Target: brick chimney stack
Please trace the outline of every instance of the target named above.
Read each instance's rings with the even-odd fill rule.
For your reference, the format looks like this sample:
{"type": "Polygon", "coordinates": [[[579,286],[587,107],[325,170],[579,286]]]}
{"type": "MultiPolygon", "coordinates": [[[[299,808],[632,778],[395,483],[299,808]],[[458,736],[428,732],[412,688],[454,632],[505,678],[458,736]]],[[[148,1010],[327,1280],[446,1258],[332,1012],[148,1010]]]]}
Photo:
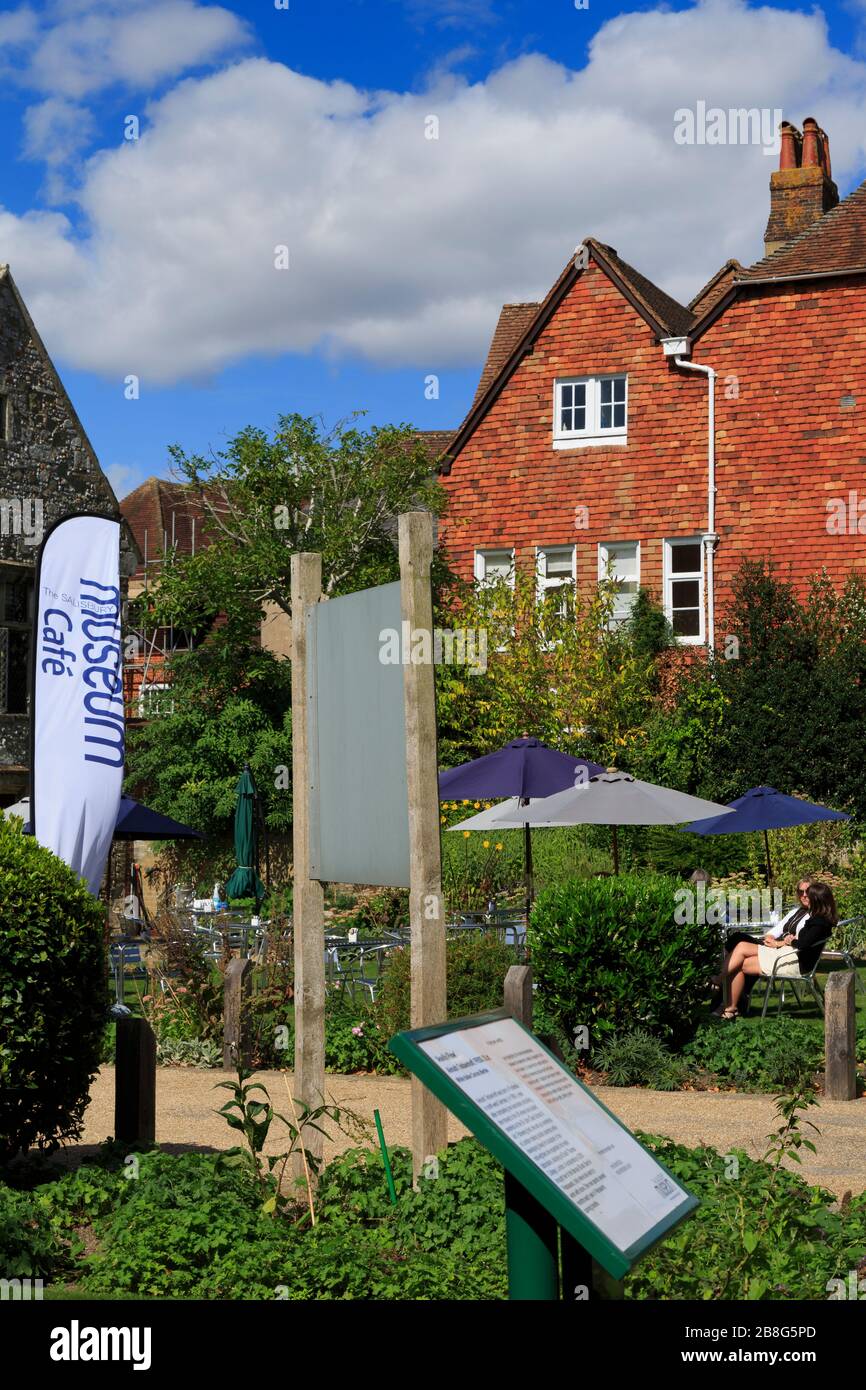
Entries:
{"type": "Polygon", "coordinates": [[[832,180],[828,137],[811,116],[804,119],[802,135],[789,121],[781,122],[781,143],[779,169],[770,175],[771,209],[764,237],[765,255],[770,255],[810,226],[839,202],[838,189],[832,180]]]}

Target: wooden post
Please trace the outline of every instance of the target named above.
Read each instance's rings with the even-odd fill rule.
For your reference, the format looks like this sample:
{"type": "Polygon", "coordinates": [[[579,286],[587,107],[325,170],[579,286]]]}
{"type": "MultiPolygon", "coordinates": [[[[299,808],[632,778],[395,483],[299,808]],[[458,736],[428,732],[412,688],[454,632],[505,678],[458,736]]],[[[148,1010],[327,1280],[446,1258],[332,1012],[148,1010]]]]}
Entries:
{"type": "MultiPolygon", "coordinates": [[[[447,1018],[446,987],[446,934],[441,882],[440,840],[432,598],[430,576],[433,553],[433,518],[428,512],[411,512],[399,516],[399,547],[402,618],[411,635],[420,631],[428,634],[430,661],[421,663],[410,662],[404,666],[404,692],[410,857],[411,1019],[412,1028],[442,1022],[447,1018]]],[[[445,1107],[412,1075],[412,1127],[413,1169],[416,1181],[428,1159],[447,1144],[447,1113],[445,1107]]]]}
{"type": "Polygon", "coordinates": [[[115,1138],[123,1142],[155,1142],[156,1038],[146,1019],[125,1015],[116,1021],[115,1075],[115,1138]]]}
{"type": "Polygon", "coordinates": [[[852,970],[831,973],[824,992],[825,1014],[825,1095],[828,1100],[853,1100],[856,1096],[856,1039],[855,976],[852,970]]]}
{"type": "Polygon", "coordinates": [[[248,1029],[244,1027],[243,1006],[250,994],[252,981],[252,962],[247,958],[234,957],[228,964],[224,977],[223,1035],[223,1070],[234,1071],[240,1063],[248,1070],[251,1062],[251,1052],[248,1029]]]}
{"type": "Polygon", "coordinates": [[[531,967],[527,965],[513,965],[508,970],[505,978],[504,995],[504,1007],[515,1019],[531,1030],[533,1025],[533,1006],[532,973],[531,967]]]}
{"type": "MultiPolygon", "coordinates": [[[[314,1109],[323,1103],[325,1091],[325,983],[324,904],[322,884],[310,878],[310,835],[308,794],[311,780],[311,725],[308,689],[308,661],[313,658],[308,648],[306,608],[320,601],[322,564],[320,554],[302,553],[291,557],[292,652],[293,896],[295,1044],[293,1097],[314,1109]]],[[[322,1157],[324,1136],[312,1127],[304,1132],[304,1147],[317,1158],[322,1157]]],[[[296,1154],[292,1167],[295,1177],[303,1176],[302,1155],[296,1154]]]]}

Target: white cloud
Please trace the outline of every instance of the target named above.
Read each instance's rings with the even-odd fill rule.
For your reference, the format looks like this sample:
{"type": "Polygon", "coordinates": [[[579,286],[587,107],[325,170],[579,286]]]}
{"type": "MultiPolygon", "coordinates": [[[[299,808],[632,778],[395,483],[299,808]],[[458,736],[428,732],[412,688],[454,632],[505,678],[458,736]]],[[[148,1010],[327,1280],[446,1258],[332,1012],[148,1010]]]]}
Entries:
{"type": "Polygon", "coordinates": [[[52,0],[38,13],[28,6],[0,17],[0,46],[5,76],[25,86],[54,96],[79,100],[116,84],[143,91],[193,68],[213,64],[249,41],[248,25],[230,10],[214,5],[201,6],[194,0],[52,0]]]}
{"type": "Polygon", "coordinates": [[[484,351],[502,301],[543,296],[579,239],[593,233],[683,301],[729,256],[757,259],[769,207],[770,159],[757,147],[683,147],[673,141],[674,111],[696,105],[779,107],[790,120],[814,114],[831,136],[835,176],[841,182],[863,168],[866,123],[866,65],[831,49],[821,14],[747,7],[736,0],[706,0],[691,10],[622,14],[597,32],[585,67],[574,72],[537,54],[524,57],[472,85],[449,73],[424,94],[371,93],[302,76],[277,63],[253,58],[206,77],[186,79],[150,108],[141,141],[101,152],[85,166],[79,195],[89,231],[81,241],[61,216],[0,217],[0,245],[52,350],[68,362],[118,379],[135,372],[147,384],[202,377],[248,354],[324,349],[428,369],[472,361],[484,351]],[[274,269],[274,247],[289,245],[291,269],[274,269]],[[439,140],[424,139],[425,117],[439,118],[439,140]]]}
{"type": "Polygon", "coordinates": [[[92,138],[95,128],[94,118],[87,109],[65,98],[52,96],[26,110],[24,118],[25,143],[23,152],[25,157],[42,161],[50,167],[64,163],[84,149],[92,138]]]}

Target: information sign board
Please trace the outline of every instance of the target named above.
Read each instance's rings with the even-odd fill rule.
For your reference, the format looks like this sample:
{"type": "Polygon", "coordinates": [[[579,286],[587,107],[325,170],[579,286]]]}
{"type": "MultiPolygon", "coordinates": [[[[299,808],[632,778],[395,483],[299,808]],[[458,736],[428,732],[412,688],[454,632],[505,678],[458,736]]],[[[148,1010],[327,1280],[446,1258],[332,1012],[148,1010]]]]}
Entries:
{"type": "Polygon", "coordinates": [[[698,1201],[569,1070],[530,1032],[504,1010],[399,1034],[390,1041],[391,1050],[462,1122],[578,1243],[616,1280],[626,1274],[636,1259],[698,1205],[698,1201]]]}

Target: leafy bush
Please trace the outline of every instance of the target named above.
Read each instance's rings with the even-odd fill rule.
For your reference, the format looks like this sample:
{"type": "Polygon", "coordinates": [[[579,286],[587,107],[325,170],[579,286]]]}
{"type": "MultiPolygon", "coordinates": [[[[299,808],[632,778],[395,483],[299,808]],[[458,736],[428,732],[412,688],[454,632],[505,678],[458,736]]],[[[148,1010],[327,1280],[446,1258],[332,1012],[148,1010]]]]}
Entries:
{"type": "MultiPolygon", "coordinates": [[[[450,937],[446,944],[447,968],[447,1009],[449,1018],[458,1018],[502,1007],[505,976],[509,967],[517,962],[518,954],[515,948],[505,944],[489,933],[467,932],[458,937],[450,937]]],[[[375,1016],[387,1041],[394,1033],[410,1028],[410,1012],[411,949],[407,947],[396,949],[390,954],[384,967],[380,991],[375,1004],[375,1016]]]]}
{"type": "MultiPolygon", "coordinates": [[[[642,745],[632,762],[651,780],[727,802],[751,786],[767,784],[843,810],[853,810],[859,821],[866,815],[862,769],[866,723],[866,584],[861,573],[853,570],[842,588],[835,587],[825,575],[814,575],[804,598],[764,560],[744,562],[734,579],[725,611],[720,612],[718,627],[727,639],[708,662],[696,661],[683,668],[675,708],[655,711],[645,723],[642,745]],[[736,639],[736,659],[729,660],[731,640],[736,639]]],[[[786,878],[821,866],[789,862],[783,865],[786,878]]]]}
{"type": "Polygon", "coordinates": [[[655,660],[662,652],[675,645],[676,641],[671,623],[662,607],[654,601],[651,591],[640,585],[635,596],[625,628],[625,634],[629,638],[636,657],[655,660]]]}
{"type": "Polygon", "coordinates": [[[21,831],[19,824],[0,817],[0,1157],[33,1144],[46,1148],[79,1135],[90,1084],[99,1066],[108,1002],[103,940],[104,911],[80,879],[58,858],[21,831]]]}
{"type": "Polygon", "coordinates": [[[715,967],[719,948],[713,930],[675,923],[677,880],[660,876],[625,874],[603,880],[572,880],[540,894],[532,911],[528,936],[534,975],[545,1015],[569,1038],[579,1026],[588,1027],[591,1051],[613,1035],[642,1027],[675,1047],[692,1035],[705,1004],[705,980],[715,967]]]}
{"type": "Polygon", "coordinates": [[[611,1039],[600,1049],[596,1058],[596,1066],[607,1075],[608,1084],[615,1086],[644,1086],[657,1090],[668,1091],[678,1089],[686,1077],[687,1069],[659,1040],[643,1029],[636,1029],[611,1039]]]}
{"type": "Polygon", "coordinates": [[[53,1230],[47,1212],[28,1194],[21,1194],[7,1187],[0,1186],[0,1270],[3,1278],[50,1278],[61,1261],[62,1248],[53,1230]]]}
{"type": "MultiPolygon", "coordinates": [[[[233,1299],[498,1300],[507,1296],[502,1170],[476,1141],[466,1138],[438,1155],[438,1176],[412,1189],[408,1150],[391,1149],[399,1205],[390,1206],[380,1154],[369,1150],[349,1150],[326,1167],[317,1192],[318,1225],[262,1214],[260,1195],[241,1168],[225,1168],[214,1155],[139,1153],[136,1172],[125,1164],[121,1146],[107,1146],[97,1161],[25,1194],[0,1188],[0,1254],[7,1269],[75,1282],[77,1296],[233,1299]],[[68,1248],[62,1236],[74,1224],[91,1228],[97,1249],[85,1258],[80,1240],[68,1248]]],[[[700,1207],[642,1259],[625,1281],[626,1299],[826,1300],[829,1279],[842,1278],[866,1256],[866,1194],[840,1203],[778,1164],[779,1153],[795,1151],[793,1127],[788,1117],[782,1144],[771,1142],[763,1160],[638,1135],[701,1201],[700,1207]]],[[[803,1104],[782,1101],[778,1110],[783,1120],[803,1104]]]]}
{"type": "Polygon", "coordinates": [[[763,1020],[760,1027],[734,1027],[718,1022],[703,1024],[683,1050],[683,1057],[688,1063],[729,1081],[738,1088],[771,1091],[794,1087],[804,1078],[810,1078],[823,1067],[823,1039],[821,1027],[804,1020],[780,1018],[763,1020]]]}
{"type": "MultiPolygon", "coordinates": [[[[391,1154],[400,1206],[391,1207],[380,1154],[365,1150],[348,1151],[325,1169],[317,1195],[318,1223],[314,1228],[263,1215],[256,1191],[241,1169],[226,1168],[214,1155],[145,1153],[139,1156],[137,1178],[128,1181],[129,1172],[87,1166],[31,1194],[9,1196],[25,1215],[38,1204],[46,1240],[70,1221],[90,1221],[98,1239],[98,1250],[77,1263],[80,1296],[252,1299],[491,1299],[505,1296],[504,1233],[501,1170],[472,1139],[449,1147],[439,1158],[439,1178],[412,1192],[409,1151],[394,1149],[391,1154]]],[[[59,1246],[53,1264],[49,1253],[38,1265],[40,1274],[70,1275],[59,1246]]]]}
{"type": "Polygon", "coordinates": [[[638,1136],[701,1202],[700,1207],[642,1259],[625,1281],[626,1299],[693,1300],[827,1300],[829,1279],[844,1278],[866,1254],[866,1193],[839,1207],[831,1193],[805,1183],[800,1177],[775,1163],[752,1159],[743,1152],[725,1156],[704,1145],[694,1149],[646,1134],[638,1136]]]}

